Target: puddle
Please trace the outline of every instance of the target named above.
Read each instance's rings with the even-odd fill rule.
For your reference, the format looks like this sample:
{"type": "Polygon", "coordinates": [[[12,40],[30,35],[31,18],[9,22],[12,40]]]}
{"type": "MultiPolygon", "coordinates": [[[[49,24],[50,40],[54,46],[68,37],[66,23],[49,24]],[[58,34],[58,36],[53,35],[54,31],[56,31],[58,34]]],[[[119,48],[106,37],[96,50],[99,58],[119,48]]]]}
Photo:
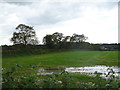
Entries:
{"type": "Polygon", "coordinates": [[[60,69],[56,68],[51,68],[43,69],[45,68],[40,68],[38,71],[37,75],[47,75],[55,73],[60,73],[62,71],[60,69]]]}
{"type": "MultiPolygon", "coordinates": [[[[111,66],[113,67],[101,65],[95,65],[97,66],[93,66],[79,67],[66,67],[65,70],[66,71],[70,73],[75,73],[86,74],[91,76],[95,76],[96,75],[95,72],[98,71],[96,72],[101,73],[102,78],[103,77],[107,77],[105,76],[109,73],[107,72],[110,72],[111,68],[115,73],[112,75],[120,77],[120,68],[119,67],[111,66]]],[[[39,68],[37,75],[46,75],[56,73],[58,73],[62,71],[56,68],[52,68],[46,69],[41,68],[40,70],[39,68]]]]}
{"type": "Polygon", "coordinates": [[[107,74],[113,70],[115,73],[113,75],[117,77],[120,77],[120,68],[112,66],[112,67],[101,65],[96,65],[96,66],[82,67],[68,67],[64,70],[70,73],[77,73],[86,74],[91,76],[95,76],[96,74],[95,73],[97,70],[97,73],[101,73],[102,78],[103,77],[106,77],[107,74]]]}

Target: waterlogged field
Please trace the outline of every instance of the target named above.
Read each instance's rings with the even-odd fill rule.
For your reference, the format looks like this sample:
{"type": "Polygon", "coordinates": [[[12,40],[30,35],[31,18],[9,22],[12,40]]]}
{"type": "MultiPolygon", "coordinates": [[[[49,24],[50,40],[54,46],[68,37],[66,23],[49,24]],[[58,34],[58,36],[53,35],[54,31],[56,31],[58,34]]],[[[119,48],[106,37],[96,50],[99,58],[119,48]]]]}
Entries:
{"type": "Polygon", "coordinates": [[[120,82],[119,84],[120,78],[117,78],[117,80],[114,76],[114,71],[111,70],[106,74],[109,79],[101,78],[100,76],[101,74],[97,72],[95,72],[96,76],[95,77],[86,75],[85,74],[75,73],[69,73],[63,70],[63,68],[70,67],[77,67],[75,68],[69,69],[71,68],[66,69],[69,71],[76,70],[81,70],[81,68],[76,68],[79,67],[85,67],[84,69],[89,66],[104,65],[105,67],[108,66],[115,66],[119,67],[119,51],[63,51],[65,52],[60,52],[45,54],[25,56],[23,56],[9,57],[5,58],[3,57],[2,61],[3,71],[5,71],[3,74],[3,88],[47,88],[91,88],[119,88],[120,86],[120,82]],[[59,71],[59,73],[58,73],[46,74],[50,72],[45,72],[45,70],[48,71],[59,71]]]}
{"type": "Polygon", "coordinates": [[[16,65],[17,64],[19,64],[27,68],[27,66],[32,65],[38,65],[42,67],[63,67],[61,66],[66,67],[76,67],[85,66],[102,65],[115,66],[119,66],[118,61],[119,51],[68,51],[64,52],[60,52],[45,54],[38,55],[22,56],[10,57],[4,58],[3,56],[2,63],[3,68],[9,69],[10,68],[16,65]]]}

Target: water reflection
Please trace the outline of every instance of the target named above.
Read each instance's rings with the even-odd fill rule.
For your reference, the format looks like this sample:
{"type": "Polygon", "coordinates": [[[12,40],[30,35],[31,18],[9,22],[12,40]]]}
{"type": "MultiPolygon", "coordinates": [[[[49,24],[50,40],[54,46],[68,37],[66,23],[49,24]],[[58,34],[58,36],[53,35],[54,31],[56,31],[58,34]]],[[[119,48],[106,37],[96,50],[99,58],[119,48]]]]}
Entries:
{"type": "Polygon", "coordinates": [[[97,66],[93,66],[79,67],[68,67],[64,70],[70,73],[77,73],[86,74],[91,76],[95,76],[96,75],[95,72],[98,71],[96,72],[101,73],[102,78],[103,77],[106,77],[107,74],[110,73],[110,70],[113,70],[114,74],[112,75],[120,77],[120,68],[119,67],[111,66],[112,67],[108,66],[100,65],[95,65],[97,66]]]}
{"type": "MultiPolygon", "coordinates": [[[[75,73],[86,74],[91,76],[95,76],[96,75],[95,72],[98,71],[96,72],[101,73],[102,78],[103,77],[107,77],[105,76],[111,71],[109,70],[113,70],[115,72],[114,75],[115,76],[116,76],[120,77],[120,68],[119,67],[111,66],[112,67],[108,66],[100,65],[95,65],[97,66],[93,66],[79,67],[66,67],[65,70],[66,71],[70,73],[75,73]]],[[[55,69],[45,69],[41,68],[41,70],[40,68],[37,74],[38,75],[44,75],[56,73],[58,73],[62,70],[57,69],[59,68],[55,69]]]]}

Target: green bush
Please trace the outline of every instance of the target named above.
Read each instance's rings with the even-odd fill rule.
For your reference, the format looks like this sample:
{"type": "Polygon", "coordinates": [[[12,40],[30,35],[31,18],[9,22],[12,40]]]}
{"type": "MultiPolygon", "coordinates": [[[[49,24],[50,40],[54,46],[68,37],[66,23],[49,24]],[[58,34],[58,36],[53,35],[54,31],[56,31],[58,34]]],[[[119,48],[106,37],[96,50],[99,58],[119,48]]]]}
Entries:
{"type": "MultiPolygon", "coordinates": [[[[10,71],[6,72],[5,73],[3,69],[3,75],[2,73],[3,79],[2,84],[4,89],[5,88],[85,88],[83,89],[92,88],[97,88],[95,89],[104,88],[111,89],[116,88],[116,89],[120,88],[120,82],[119,84],[120,79],[119,77],[115,77],[114,75],[114,71],[111,69],[109,69],[109,73],[105,76],[108,77],[110,78],[108,79],[104,79],[100,76],[101,74],[97,72],[95,72],[96,76],[95,75],[94,80],[90,81],[80,82],[82,81],[78,78],[75,78],[70,75],[71,74],[65,71],[63,71],[59,73],[53,73],[52,75],[48,75],[42,76],[44,75],[31,74],[31,75],[15,76],[15,74],[19,71],[16,71],[16,67],[12,67],[10,71]]],[[[21,66],[17,64],[17,67],[19,67],[21,66]]]]}

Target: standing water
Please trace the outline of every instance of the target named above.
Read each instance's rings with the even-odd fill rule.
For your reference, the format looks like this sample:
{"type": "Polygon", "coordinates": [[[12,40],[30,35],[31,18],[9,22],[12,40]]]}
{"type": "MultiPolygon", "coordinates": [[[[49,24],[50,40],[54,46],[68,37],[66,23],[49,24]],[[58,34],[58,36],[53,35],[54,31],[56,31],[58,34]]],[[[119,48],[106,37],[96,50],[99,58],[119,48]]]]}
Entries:
{"type": "MultiPolygon", "coordinates": [[[[111,66],[99,65],[95,65],[97,66],[93,66],[79,67],[66,67],[65,70],[66,72],[73,73],[88,74],[86,75],[95,76],[96,75],[95,72],[100,73],[101,73],[101,76],[104,77],[109,73],[112,71],[113,71],[113,75],[119,77],[120,77],[120,68],[118,67],[113,66],[109,67],[111,66]]],[[[46,75],[49,74],[58,73],[61,71],[58,69],[39,69],[38,73],[36,74],[41,75],[46,75]]]]}
{"type": "Polygon", "coordinates": [[[111,66],[113,67],[101,65],[95,65],[97,66],[93,66],[79,67],[68,67],[64,70],[70,73],[77,73],[86,74],[91,76],[95,76],[95,72],[100,73],[101,73],[101,76],[104,77],[107,75],[109,74],[107,73],[112,73],[114,76],[120,77],[120,68],[119,67],[111,66]],[[111,71],[112,71],[113,72],[111,72],[111,71]]]}

